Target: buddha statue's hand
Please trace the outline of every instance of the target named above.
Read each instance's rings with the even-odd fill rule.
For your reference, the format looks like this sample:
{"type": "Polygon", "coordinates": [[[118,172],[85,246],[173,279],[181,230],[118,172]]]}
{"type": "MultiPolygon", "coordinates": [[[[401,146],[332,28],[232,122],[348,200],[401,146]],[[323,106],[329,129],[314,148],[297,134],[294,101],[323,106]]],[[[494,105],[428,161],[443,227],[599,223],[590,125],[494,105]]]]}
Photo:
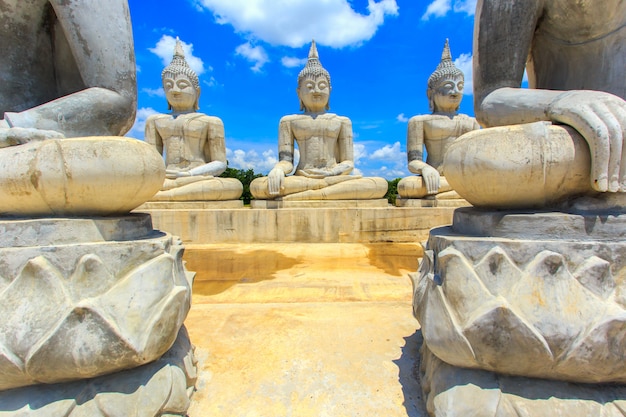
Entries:
{"type": "Polygon", "coordinates": [[[4,124],[0,124],[0,148],[19,145],[30,142],[36,141],[40,141],[48,139],[60,139],[65,138],[63,134],[59,132],[50,130],[42,130],[34,128],[6,127],[8,126],[3,119],[4,124]]]}
{"type": "Polygon", "coordinates": [[[566,92],[557,96],[550,104],[546,112],[550,120],[569,125],[578,131],[585,139],[589,145],[591,157],[591,185],[593,189],[602,192],[626,191],[626,147],[624,143],[626,136],[626,101],[612,94],[596,91],[577,90],[566,92]]]}
{"type": "Polygon", "coordinates": [[[191,176],[191,173],[187,171],[182,171],[171,169],[166,169],[166,178],[170,179],[174,179],[182,177],[187,177],[191,176]]]}
{"type": "Polygon", "coordinates": [[[335,175],[331,169],[325,168],[308,168],[303,170],[298,170],[297,175],[301,175],[310,178],[319,179],[335,175]]]}
{"type": "Polygon", "coordinates": [[[428,165],[426,165],[421,169],[421,173],[424,185],[426,188],[428,195],[435,194],[437,193],[440,187],[440,175],[438,171],[434,168],[428,165]]]}
{"type": "Polygon", "coordinates": [[[279,168],[273,168],[268,175],[268,191],[270,195],[279,195],[283,188],[283,183],[285,175],[284,171],[279,168]]]}

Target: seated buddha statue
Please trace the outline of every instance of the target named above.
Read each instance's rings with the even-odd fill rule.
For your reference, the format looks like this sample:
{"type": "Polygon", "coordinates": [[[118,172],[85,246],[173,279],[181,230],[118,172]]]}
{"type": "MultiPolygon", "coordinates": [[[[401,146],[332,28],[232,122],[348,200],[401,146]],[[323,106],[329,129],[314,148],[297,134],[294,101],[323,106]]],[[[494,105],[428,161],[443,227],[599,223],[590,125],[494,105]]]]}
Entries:
{"type": "Polygon", "coordinates": [[[352,125],[349,118],[328,112],[331,88],[330,75],[320,62],[315,42],[311,44],[307,63],[304,69],[299,73],[297,90],[302,114],[289,115],[282,117],[279,123],[279,162],[272,168],[267,177],[261,177],[251,181],[250,190],[255,199],[264,200],[278,199],[287,200],[354,200],[379,199],[386,195],[388,184],[385,178],[350,175],[354,167],[352,125]],[[289,175],[294,169],[294,143],[298,144],[300,158],[294,175],[289,175]]]}
{"type": "Polygon", "coordinates": [[[459,198],[458,194],[452,190],[444,175],[443,168],[443,157],[450,144],[462,134],[481,128],[474,118],[458,112],[463,95],[464,81],[464,73],[453,64],[447,39],[442,54],[441,61],[428,80],[427,94],[432,114],[414,116],[409,120],[407,138],[407,147],[408,167],[409,171],[418,175],[406,177],[399,181],[397,188],[399,196],[404,199],[422,198],[435,195],[439,198],[459,198]],[[423,161],[423,149],[425,145],[427,153],[427,160],[423,161]]]}
{"type": "Polygon", "coordinates": [[[155,146],[159,153],[165,155],[166,171],[166,178],[161,189],[151,200],[155,201],[199,201],[236,200],[241,196],[243,189],[241,182],[233,178],[222,178],[218,177],[227,167],[223,122],[216,117],[197,112],[200,91],[198,75],[191,69],[186,61],[180,40],[177,40],[172,61],[162,72],[162,82],[168,104],[168,109],[173,111],[169,114],[159,114],[150,116],[146,121],[145,134],[145,141],[155,146]]]}
{"type": "Polygon", "coordinates": [[[128,5],[127,0],[110,0],[104,6],[96,2],[69,2],[61,0],[3,0],[0,51],[0,162],[3,167],[0,173],[0,215],[14,215],[35,217],[55,215],[109,215],[127,213],[145,201],[157,191],[164,175],[163,163],[155,149],[140,141],[120,136],[129,130],[134,121],[137,104],[134,51],[128,5]],[[110,22],[115,22],[113,31],[110,22]]]}
{"type": "Polygon", "coordinates": [[[73,7],[60,0],[37,0],[26,2],[18,0],[5,0],[3,6],[0,51],[0,111],[3,116],[0,120],[0,148],[43,139],[103,135],[119,136],[128,131],[133,124],[136,108],[135,64],[128,5],[125,0],[113,0],[105,6],[87,2],[73,7]],[[112,21],[120,23],[113,32],[109,27],[112,21]],[[106,32],[106,43],[102,40],[106,32]]]}
{"type": "Polygon", "coordinates": [[[565,0],[556,2],[509,0],[483,0],[477,7],[474,36],[474,82],[476,115],[481,125],[488,128],[466,134],[450,146],[444,160],[446,177],[456,191],[476,206],[510,208],[575,206],[575,201],[585,201],[584,207],[600,209],[610,207],[624,209],[626,204],[626,52],[626,1],[608,0],[601,4],[591,0],[565,0]],[[524,68],[528,74],[530,89],[520,89],[524,68]]]}

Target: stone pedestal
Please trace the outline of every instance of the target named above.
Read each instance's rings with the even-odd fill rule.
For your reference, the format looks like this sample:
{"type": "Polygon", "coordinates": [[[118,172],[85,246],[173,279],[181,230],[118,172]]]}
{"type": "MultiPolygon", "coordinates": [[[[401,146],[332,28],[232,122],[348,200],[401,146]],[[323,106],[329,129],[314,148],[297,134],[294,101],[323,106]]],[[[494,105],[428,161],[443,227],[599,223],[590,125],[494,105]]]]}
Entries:
{"type": "Polygon", "coordinates": [[[272,200],[251,200],[251,208],[256,209],[268,209],[291,208],[364,208],[387,207],[389,204],[387,199],[357,200],[284,200],[280,198],[272,200]]]}
{"type": "Polygon", "coordinates": [[[436,196],[421,198],[422,199],[412,198],[403,198],[398,196],[395,203],[396,207],[455,207],[453,208],[468,206],[472,205],[466,200],[461,198],[437,198],[436,196]]]}
{"type": "MultiPolygon", "coordinates": [[[[182,260],[183,246],[177,238],[153,229],[149,214],[133,214],[119,217],[76,218],[0,219],[0,390],[7,390],[39,384],[57,384],[55,389],[40,385],[37,392],[51,392],[50,396],[24,397],[36,402],[29,405],[32,410],[50,406],[43,397],[55,402],[56,394],[66,389],[58,384],[117,373],[120,388],[126,371],[157,360],[173,346],[190,306],[193,274],[186,272],[182,260]]],[[[137,413],[118,414],[105,412],[101,415],[131,415],[143,416],[160,415],[137,411],[137,413]]],[[[6,401],[0,401],[0,412],[14,412],[6,401]]],[[[37,415],[97,415],[101,414],[69,414],[52,412],[37,415]]],[[[183,378],[183,386],[170,389],[187,392],[187,380],[183,378]]],[[[190,348],[182,356],[191,355],[190,348]]],[[[80,404],[82,397],[73,399],[80,404]]]]}
{"type": "Polygon", "coordinates": [[[243,200],[228,200],[224,201],[149,201],[137,207],[134,211],[153,210],[209,210],[232,209],[239,209],[244,207],[243,200]]]}
{"type": "Polygon", "coordinates": [[[626,383],[626,365],[623,358],[626,347],[626,264],[625,253],[626,215],[613,214],[491,211],[469,208],[456,209],[452,226],[432,229],[418,275],[414,277],[414,314],[421,324],[426,347],[440,360],[455,367],[479,369],[501,374],[591,384],[626,383]]]}

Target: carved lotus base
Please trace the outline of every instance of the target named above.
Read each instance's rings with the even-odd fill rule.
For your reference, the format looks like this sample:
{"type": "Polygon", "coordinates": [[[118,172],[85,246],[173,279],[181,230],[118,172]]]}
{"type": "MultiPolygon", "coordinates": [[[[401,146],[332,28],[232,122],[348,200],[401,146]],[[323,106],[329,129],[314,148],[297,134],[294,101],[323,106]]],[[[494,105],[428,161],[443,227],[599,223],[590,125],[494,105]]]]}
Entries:
{"type": "Polygon", "coordinates": [[[487,370],[505,374],[588,383],[613,382],[626,382],[626,243],[620,235],[625,229],[626,215],[609,215],[603,216],[550,213],[519,213],[487,212],[476,209],[460,209],[461,217],[456,212],[454,226],[432,229],[418,275],[414,277],[414,314],[421,324],[426,345],[441,360],[455,366],[487,370]],[[483,236],[459,234],[457,230],[472,231],[483,236]]]}
{"type": "Polygon", "coordinates": [[[190,404],[190,398],[193,393],[197,377],[196,363],[193,353],[193,348],[183,326],[173,347],[156,361],[133,369],[87,380],[47,385],[42,384],[0,392],[0,416],[44,417],[55,416],[78,417],[140,417],[185,416],[190,404]]]}
{"type": "Polygon", "coordinates": [[[523,416],[553,416],[586,417],[592,416],[623,417],[626,413],[626,386],[610,384],[603,385],[579,384],[558,381],[501,375],[487,371],[458,368],[441,361],[424,346],[421,353],[420,378],[427,410],[430,416],[518,417],[523,416]]]}
{"type": "Polygon", "coordinates": [[[153,230],[149,215],[138,214],[115,218],[72,219],[0,220],[0,390],[41,383],[52,383],[94,377],[143,365],[160,357],[171,347],[190,307],[192,274],[186,273],[182,260],[183,247],[177,239],[167,234],[153,230]]]}

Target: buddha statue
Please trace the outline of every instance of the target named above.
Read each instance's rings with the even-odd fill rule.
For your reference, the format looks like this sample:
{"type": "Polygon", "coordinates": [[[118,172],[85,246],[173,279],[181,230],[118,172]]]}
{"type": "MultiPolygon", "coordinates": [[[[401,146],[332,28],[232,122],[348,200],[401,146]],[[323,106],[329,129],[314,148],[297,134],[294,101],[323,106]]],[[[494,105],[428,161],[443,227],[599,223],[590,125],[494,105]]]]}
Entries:
{"type": "Polygon", "coordinates": [[[610,0],[601,4],[590,0],[566,0],[557,2],[485,0],[479,3],[475,19],[474,56],[474,80],[476,116],[482,126],[490,128],[468,133],[449,147],[444,162],[447,179],[456,191],[473,204],[479,206],[509,208],[570,206],[579,202],[589,209],[607,207],[626,208],[626,147],[624,143],[626,134],[626,1],[610,0]],[[530,89],[520,89],[524,68],[528,73],[530,89]]]}
{"type": "Polygon", "coordinates": [[[330,75],[320,62],[315,41],[311,45],[306,66],[299,74],[297,92],[300,102],[300,108],[305,113],[283,116],[279,123],[279,160],[266,177],[256,178],[251,184],[250,189],[253,196],[260,200],[280,199],[285,200],[357,200],[380,199],[386,194],[388,185],[385,179],[377,177],[363,177],[359,175],[350,175],[354,167],[352,126],[349,118],[328,112],[331,87],[330,75]],[[294,175],[289,175],[294,169],[294,140],[298,144],[300,158],[294,175]]]}
{"type": "Polygon", "coordinates": [[[94,2],[70,2],[58,0],[4,0],[2,4],[0,79],[0,158],[3,168],[0,174],[0,215],[38,216],[65,215],[72,216],[125,214],[147,200],[157,191],[164,175],[163,161],[152,147],[135,139],[121,137],[133,125],[137,104],[134,51],[128,4],[126,0],[112,0],[102,4],[94,2]]]}
{"type": "Polygon", "coordinates": [[[133,124],[136,110],[135,60],[130,23],[127,1],[118,0],[107,2],[106,8],[94,2],[71,6],[60,0],[37,0],[26,2],[18,0],[4,0],[3,4],[2,25],[0,35],[3,40],[0,46],[0,110],[3,116],[0,122],[0,148],[48,138],[79,137],[98,135],[120,136],[127,132],[133,124]],[[107,35],[106,43],[99,40],[104,30],[107,35]],[[109,22],[122,22],[112,30],[109,22]]]}
{"type": "Polygon", "coordinates": [[[458,199],[458,194],[452,190],[444,175],[443,168],[443,157],[450,144],[462,134],[481,128],[473,117],[458,113],[463,94],[464,82],[464,74],[454,64],[451,57],[448,40],[447,39],[442,54],[441,61],[428,80],[427,94],[432,114],[414,116],[409,120],[407,138],[408,170],[417,175],[403,178],[398,184],[398,193],[401,198],[397,200],[398,206],[406,203],[406,199],[418,199],[435,195],[439,198],[458,199]],[[427,153],[427,160],[423,161],[423,149],[425,145],[427,153]]]}
{"type": "Polygon", "coordinates": [[[244,188],[237,179],[218,177],[227,167],[223,122],[217,117],[210,116],[197,112],[200,91],[198,75],[191,69],[186,61],[180,40],[177,39],[172,61],[162,72],[162,82],[168,104],[168,109],[173,111],[169,114],[159,114],[150,116],[146,121],[145,140],[157,148],[159,153],[165,155],[166,171],[166,178],[160,191],[153,197],[152,201],[197,201],[238,200],[244,188]]]}

